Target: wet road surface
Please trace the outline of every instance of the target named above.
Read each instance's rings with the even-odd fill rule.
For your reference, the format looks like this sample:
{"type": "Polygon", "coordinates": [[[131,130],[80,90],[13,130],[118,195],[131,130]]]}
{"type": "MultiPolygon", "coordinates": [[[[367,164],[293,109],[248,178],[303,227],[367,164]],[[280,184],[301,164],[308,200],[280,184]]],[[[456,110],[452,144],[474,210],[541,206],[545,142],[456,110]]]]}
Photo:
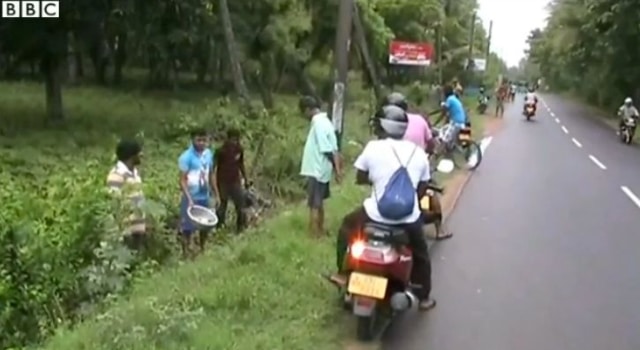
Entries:
{"type": "Polygon", "coordinates": [[[438,244],[431,250],[433,267],[434,296],[439,303],[435,309],[426,314],[412,313],[398,319],[383,339],[383,349],[421,350],[640,350],[640,203],[633,203],[632,197],[640,194],[640,150],[619,143],[613,131],[581,115],[584,111],[577,105],[564,101],[559,97],[543,95],[544,103],[540,103],[536,122],[526,122],[520,113],[523,103],[519,101],[507,108],[505,126],[488,147],[482,164],[470,181],[450,219],[450,227],[456,235],[453,239],[438,244]]]}

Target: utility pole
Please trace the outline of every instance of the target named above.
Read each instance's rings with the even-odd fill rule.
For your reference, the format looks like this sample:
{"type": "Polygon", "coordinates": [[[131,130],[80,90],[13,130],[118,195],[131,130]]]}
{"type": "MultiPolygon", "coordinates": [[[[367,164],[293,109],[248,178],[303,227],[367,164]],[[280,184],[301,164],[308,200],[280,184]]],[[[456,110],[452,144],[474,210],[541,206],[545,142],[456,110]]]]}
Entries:
{"type": "Polygon", "coordinates": [[[336,39],[333,55],[334,64],[333,69],[333,73],[334,81],[332,99],[332,106],[329,111],[329,115],[333,122],[334,127],[336,131],[338,140],[338,147],[341,148],[344,122],[344,116],[346,93],[346,87],[348,72],[349,44],[350,46],[351,31],[353,24],[353,18],[354,0],[340,0],[338,16],[336,39]]]}
{"type": "Polygon", "coordinates": [[[443,25],[442,20],[437,25],[435,29],[436,41],[436,61],[438,73],[438,83],[441,87],[444,83],[443,76],[444,56],[442,40],[443,32],[443,25]]]}
{"type": "Polygon", "coordinates": [[[442,0],[442,6],[440,18],[439,22],[435,28],[436,42],[436,49],[438,69],[438,82],[441,87],[444,85],[443,69],[444,67],[444,49],[443,45],[444,29],[444,25],[450,11],[451,4],[451,0],[442,0]]]}
{"type": "Polygon", "coordinates": [[[378,76],[375,65],[371,57],[368,47],[364,30],[357,3],[354,0],[353,5],[353,22],[357,45],[362,59],[361,63],[365,68],[364,72],[369,76],[377,101],[382,100],[382,92],[381,83],[378,76]]]}
{"type": "Polygon", "coordinates": [[[473,50],[475,35],[476,18],[477,14],[475,12],[472,14],[470,30],[469,44],[468,59],[467,68],[468,70],[473,69],[473,50]]]}
{"type": "Polygon", "coordinates": [[[489,26],[486,49],[485,56],[486,63],[485,64],[485,73],[488,71],[490,54],[491,47],[492,33],[493,26],[493,22],[491,19],[489,26]]]}

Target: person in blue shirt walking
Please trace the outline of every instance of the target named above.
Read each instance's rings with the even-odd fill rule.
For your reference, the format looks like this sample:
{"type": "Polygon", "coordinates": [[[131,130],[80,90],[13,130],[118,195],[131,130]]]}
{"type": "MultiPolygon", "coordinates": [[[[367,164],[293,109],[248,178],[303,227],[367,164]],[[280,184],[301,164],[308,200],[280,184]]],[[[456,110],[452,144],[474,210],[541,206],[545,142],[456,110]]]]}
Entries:
{"type": "MultiPolygon", "coordinates": [[[[217,203],[218,193],[217,183],[215,182],[214,156],[212,152],[209,148],[209,138],[205,129],[196,129],[191,134],[191,144],[189,148],[181,154],[178,160],[178,164],[180,171],[180,185],[182,192],[182,196],[180,208],[180,223],[181,239],[184,257],[192,257],[194,238],[195,234],[198,229],[194,222],[188,217],[187,210],[190,206],[197,205],[207,207],[211,207],[211,198],[213,195],[213,203],[217,203]]],[[[208,232],[199,230],[199,242],[200,252],[204,251],[206,241],[208,232]]]]}

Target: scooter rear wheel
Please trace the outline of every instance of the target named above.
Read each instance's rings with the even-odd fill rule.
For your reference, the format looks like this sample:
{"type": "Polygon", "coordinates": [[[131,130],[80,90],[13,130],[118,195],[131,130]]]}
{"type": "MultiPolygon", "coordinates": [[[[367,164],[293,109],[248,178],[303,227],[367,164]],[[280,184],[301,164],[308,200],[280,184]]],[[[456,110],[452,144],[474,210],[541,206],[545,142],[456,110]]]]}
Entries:
{"type": "Polygon", "coordinates": [[[631,139],[629,130],[625,128],[621,128],[623,129],[620,132],[621,143],[629,144],[631,143],[631,139]]]}
{"type": "Polygon", "coordinates": [[[361,341],[369,341],[373,340],[375,336],[376,326],[376,317],[375,312],[369,316],[358,316],[357,321],[357,339],[361,341]]]}

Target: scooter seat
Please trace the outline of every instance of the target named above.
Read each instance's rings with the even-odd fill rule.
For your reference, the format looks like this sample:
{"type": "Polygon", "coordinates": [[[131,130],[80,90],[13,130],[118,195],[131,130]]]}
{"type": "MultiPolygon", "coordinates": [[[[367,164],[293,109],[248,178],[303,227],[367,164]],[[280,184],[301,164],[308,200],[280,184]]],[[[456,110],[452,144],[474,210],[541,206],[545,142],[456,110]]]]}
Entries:
{"type": "Polygon", "coordinates": [[[364,225],[364,232],[368,239],[379,241],[383,241],[390,244],[408,244],[408,236],[406,230],[397,226],[380,223],[373,222],[369,222],[364,225]]]}

